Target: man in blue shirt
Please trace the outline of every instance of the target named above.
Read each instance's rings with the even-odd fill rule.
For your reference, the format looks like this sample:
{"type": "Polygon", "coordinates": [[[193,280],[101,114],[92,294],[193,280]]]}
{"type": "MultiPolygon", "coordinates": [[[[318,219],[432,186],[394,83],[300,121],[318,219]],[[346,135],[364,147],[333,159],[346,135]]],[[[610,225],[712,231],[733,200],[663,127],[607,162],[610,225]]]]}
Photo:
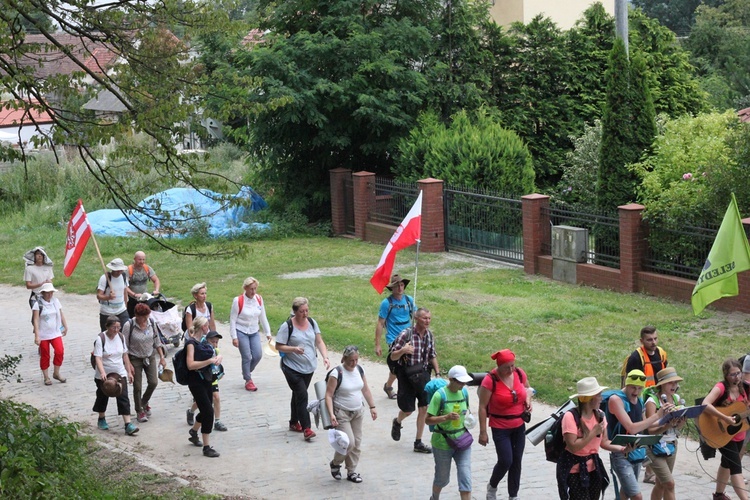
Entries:
{"type": "Polygon", "coordinates": [[[394,274],[386,287],[391,291],[391,295],[381,302],[375,333],[375,352],[377,356],[382,356],[381,340],[384,328],[386,332],[386,343],[388,348],[386,352],[386,358],[389,369],[389,377],[383,388],[390,399],[396,399],[397,395],[393,389],[393,384],[396,379],[396,369],[398,362],[391,360],[389,355],[390,347],[400,333],[411,325],[415,307],[413,298],[404,293],[410,280],[401,278],[399,274],[394,274]]]}

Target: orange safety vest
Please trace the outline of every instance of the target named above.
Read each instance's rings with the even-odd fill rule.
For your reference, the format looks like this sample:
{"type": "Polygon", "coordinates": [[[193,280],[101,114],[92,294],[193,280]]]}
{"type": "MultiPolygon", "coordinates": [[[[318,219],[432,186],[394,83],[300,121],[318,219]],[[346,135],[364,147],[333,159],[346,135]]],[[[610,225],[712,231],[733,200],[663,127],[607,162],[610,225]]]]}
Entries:
{"type": "Polygon", "coordinates": [[[651,362],[648,354],[645,350],[645,346],[641,346],[637,350],[639,353],[643,367],[643,371],[647,378],[646,383],[646,387],[656,386],[656,373],[665,368],[667,360],[667,354],[665,350],[657,346],[657,352],[659,355],[660,361],[657,363],[651,362]],[[658,364],[658,369],[654,369],[654,364],[658,364]]]}

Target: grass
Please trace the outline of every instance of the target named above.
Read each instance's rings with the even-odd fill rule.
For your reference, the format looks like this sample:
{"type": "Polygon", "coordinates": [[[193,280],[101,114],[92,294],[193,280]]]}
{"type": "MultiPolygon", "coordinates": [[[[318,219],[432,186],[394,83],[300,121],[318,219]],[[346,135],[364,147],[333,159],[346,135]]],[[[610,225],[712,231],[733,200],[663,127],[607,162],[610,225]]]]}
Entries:
{"type": "MultiPolygon", "coordinates": [[[[493,366],[489,354],[506,346],[517,352],[517,364],[527,371],[540,399],[557,405],[575,391],[575,381],[585,376],[595,375],[603,385],[618,386],[622,362],[638,344],[638,331],[647,323],[658,327],[660,345],[668,351],[670,363],[685,380],[680,391],[687,401],[703,396],[721,376],[720,365],[727,357],[738,357],[746,351],[747,316],[708,311],[695,318],[689,305],[633,294],[623,294],[560,283],[514,270],[492,268],[442,255],[421,253],[416,304],[431,309],[441,368],[445,371],[453,364],[465,364],[470,371],[485,371],[493,366]]],[[[327,345],[339,350],[348,343],[358,344],[364,356],[374,357],[374,331],[377,307],[384,296],[377,296],[368,281],[383,247],[347,239],[314,237],[240,242],[246,251],[239,257],[210,257],[220,245],[210,242],[199,243],[207,258],[177,256],[144,239],[98,238],[105,262],[119,256],[129,263],[135,250],[145,250],[149,265],[158,271],[164,293],[188,303],[190,286],[200,281],[208,282],[208,294],[220,320],[227,321],[232,297],[240,293],[243,278],[252,275],[260,281],[259,293],[263,295],[273,330],[285,320],[294,297],[305,296],[310,300],[311,315],[320,323],[327,345]]],[[[62,277],[64,232],[61,228],[15,229],[0,222],[0,244],[6,249],[0,257],[0,282],[20,285],[22,274],[21,254],[38,244],[44,245],[55,262],[55,286],[69,292],[92,295],[102,270],[91,243],[71,278],[62,277]]],[[[398,255],[397,270],[404,276],[414,278],[414,252],[407,250],[398,255]]],[[[177,247],[197,244],[178,241],[177,247]]]]}

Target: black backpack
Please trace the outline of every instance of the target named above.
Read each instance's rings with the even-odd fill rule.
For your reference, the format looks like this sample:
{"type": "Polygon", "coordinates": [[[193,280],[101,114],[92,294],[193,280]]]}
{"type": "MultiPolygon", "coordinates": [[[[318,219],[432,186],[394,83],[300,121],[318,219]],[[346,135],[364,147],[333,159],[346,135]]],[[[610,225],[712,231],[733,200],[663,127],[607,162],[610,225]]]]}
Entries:
{"type": "MultiPolygon", "coordinates": [[[[182,319],[181,328],[183,332],[187,331],[186,318],[186,313],[189,307],[193,320],[195,320],[197,312],[197,308],[195,302],[191,302],[185,309],[183,312],[182,319]]],[[[209,315],[212,315],[212,305],[210,302],[206,302],[206,306],[208,310],[209,315]]]]}
{"type": "MultiPolygon", "coordinates": [[[[289,345],[289,341],[291,340],[292,334],[294,329],[292,321],[292,317],[290,317],[286,320],[286,324],[288,329],[288,336],[286,345],[289,345]]],[[[316,322],[310,317],[307,318],[311,325],[314,331],[316,327],[316,322]]],[[[286,353],[279,352],[280,357],[282,358],[286,356],[286,353]]],[[[339,385],[340,383],[340,377],[339,379],[339,385]]],[[[317,358],[317,351],[316,356],[317,358]]]]}
{"type": "Polygon", "coordinates": [[[188,377],[189,371],[187,366],[186,353],[186,347],[182,347],[172,358],[172,362],[174,370],[175,379],[179,385],[188,385],[188,377]]]}
{"type": "MultiPolygon", "coordinates": [[[[336,388],[334,392],[338,390],[342,382],[343,373],[343,369],[341,365],[338,365],[332,370],[328,372],[325,378],[325,382],[327,383],[329,378],[333,371],[333,370],[337,371],[337,383],[336,388]]],[[[358,369],[361,377],[364,377],[364,373],[363,368],[359,365],[357,365],[357,369],[358,369]]]]}
{"type": "MultiPolygon", "coordinates": [[[[105,333],[100,331],[99,336],[101,340],[102,348],[102,354],[106,353],[105,344],[105,333]]],[[[90,361],[92,368],[96,370],[96,363],[93,349],[90,356],[90,361]]],[[[117,332],[119,337],[122,342],[123,346],[127,345],[126,344],[123,334],[121,332],[117,332]]],[[[95,340],[94,345],[95,347],[95,340]]]]}
{"type": "MultiPolygon", "coordinates": [[[[559,416],[553,413],[552,418],[555,420],[552,426],[545,436],[545,450],[546,460],[550,462],[557,463],[564,451],[566,445],[564,439],[562,428],[562,422],[564,414],[559,416]]],[[[572,412],[577,428],[580,429],[580,415],[577,408],[573,408],[568,412],[572,412]]]]}

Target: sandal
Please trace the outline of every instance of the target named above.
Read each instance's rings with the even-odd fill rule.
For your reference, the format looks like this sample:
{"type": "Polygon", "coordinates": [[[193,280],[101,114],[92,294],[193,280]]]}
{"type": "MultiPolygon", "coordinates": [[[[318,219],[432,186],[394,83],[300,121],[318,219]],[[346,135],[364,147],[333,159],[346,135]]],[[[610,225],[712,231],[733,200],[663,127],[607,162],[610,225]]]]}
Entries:
{"type": "Polygon", "coordinates": [[[48,386],[52,385],[52,382],[50,378],[45,378],[44,381],[44,385],[48,386]]]}
{"type": "Polygon", "coordinates": [[[336,465],[332,462],[330,462],[330,469],[332,477],[337,480],[341,480],[342,476],[340,471],[341,467],[341,465],[336,465]]]}
{"type": "Polygon", "coordinates": [[[356,472],[352,472],[347,475],[347,480],[351,482],[357,483],[361,483],[363,480],[361,476],[357,473],[356,472]]]}
{"type": "Polygon", "coordinates": [[[645,483],[654,485],[655,483],[655,473],[652,472],[651,474],[644,474],[644,477],[643,482],[645,483]]]}
{"type": "Polygon", "coordinates": [[[58,374],[53,374],[53,378],[57,380],[61,383],[66,383],[67,379],[63,377],[62,377],[58,374]]]}
{"type": "Polygon", "coordinates": [[[384,392],[387,394],[388,398],[392,400],[397,398],[397,393],[394,393],[392,385],[391,387],[387,386],[387,382],[383,387],[384,392]]]}

